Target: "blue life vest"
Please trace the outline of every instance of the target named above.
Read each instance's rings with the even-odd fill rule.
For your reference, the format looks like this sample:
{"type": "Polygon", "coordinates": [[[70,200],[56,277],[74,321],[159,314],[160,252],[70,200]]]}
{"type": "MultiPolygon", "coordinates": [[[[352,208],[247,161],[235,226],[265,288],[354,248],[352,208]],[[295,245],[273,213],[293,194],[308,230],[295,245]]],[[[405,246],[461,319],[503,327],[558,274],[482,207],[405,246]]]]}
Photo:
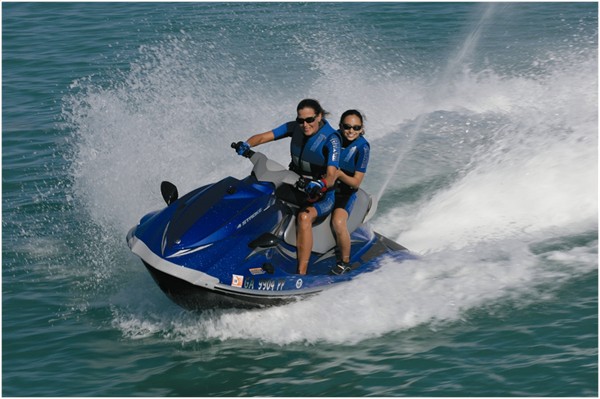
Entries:
{"type": "MultiPolygon", "coordinates": [[[[370,146],[367,140],[361,135],[357,138],[350,142],[344,139],[342,141],[342,145],[347,145],[342,148],[339,166],[342,171],[349,176],[353,176],[357,172],[366,173],[367,167],[369,160],[370,146]]],[[[356,189],[352,188],[340,180],[338,178],[338,192],[348,194],[356,191],[356,189]]]]}
{"type": "Polygon", "coordinates": [[[301,175],[309,176],[315,179],[321,178],[326,175],[328,166],[332,166],[339,167],[339,161],[341,145],[341,139],[338,132],[325,120],[323,120],[324,124],[320,127],[319,131],[311,136],[306,136],[303,130],[298,123],[294,121],[286,123],[273,130],[275,141],[285,137],[291,137],[290,151],[292,159],[290,165],[290,169],[301,175]]]}

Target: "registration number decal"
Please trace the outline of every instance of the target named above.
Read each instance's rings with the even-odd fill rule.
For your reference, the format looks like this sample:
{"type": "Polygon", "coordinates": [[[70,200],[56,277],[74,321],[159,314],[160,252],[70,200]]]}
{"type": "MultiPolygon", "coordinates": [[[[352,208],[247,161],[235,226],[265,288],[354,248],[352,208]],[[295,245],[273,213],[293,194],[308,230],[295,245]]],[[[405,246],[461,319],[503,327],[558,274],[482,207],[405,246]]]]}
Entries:
{"type": "Polygon", "coordinates": [[[258,290],[273,291],[281,291],[283,288],[285,284],[285,279],[276,279],[278,280],[270,279],[261,279],[259,280],[258,281],[258,290]]]}

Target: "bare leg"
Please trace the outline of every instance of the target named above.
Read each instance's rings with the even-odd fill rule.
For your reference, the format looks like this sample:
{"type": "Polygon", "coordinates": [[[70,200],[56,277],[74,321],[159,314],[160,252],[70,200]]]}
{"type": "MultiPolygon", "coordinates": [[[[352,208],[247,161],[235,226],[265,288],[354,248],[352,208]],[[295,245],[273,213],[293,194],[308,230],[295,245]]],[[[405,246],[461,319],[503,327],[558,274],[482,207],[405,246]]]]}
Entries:
{"type": "Polygon", "coordinates": [[[338,246],[340,250],[341,256],[343,262],[349,262],[350,258],[350,237],[347,226],[348,214],[346,210],[341,208],[338,208],[333,211],[332,222],[333,228],[335,232],[338,246]]]}
{"type": "Polygon", "coordinates": [[[310,207],[299,213],[297,219],[297,244],[298,266],[298,274],[305,275],[307,271],[311,251],[313,246],[312,227],[313,222],[317,219],[317,212],[314,207],[310,207]]]}

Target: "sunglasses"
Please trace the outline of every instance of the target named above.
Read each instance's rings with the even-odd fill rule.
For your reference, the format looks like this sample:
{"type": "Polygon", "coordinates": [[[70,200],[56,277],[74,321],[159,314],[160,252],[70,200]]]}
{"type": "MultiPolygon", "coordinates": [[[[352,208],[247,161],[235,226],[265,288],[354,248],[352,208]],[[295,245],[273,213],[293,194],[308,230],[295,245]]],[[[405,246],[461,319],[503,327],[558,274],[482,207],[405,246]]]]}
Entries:
{"type": "Polygon", "coordinates": [[[346,124],[342,124],[343,129],[345,130],[349,130],[351,129],[355,131],[359,131],[363,128],[362,127],[361,125],[357,125],[353,126],[346,124]]]}
{"type": "Polygon", "coordinates": [[[313,123],[316,120],[317,116],[316,114],[315,116],[306,118],[296,118],[296,122],[300,125],[303,125],[305,122],[311,124],[309,123],[313,123]]]}

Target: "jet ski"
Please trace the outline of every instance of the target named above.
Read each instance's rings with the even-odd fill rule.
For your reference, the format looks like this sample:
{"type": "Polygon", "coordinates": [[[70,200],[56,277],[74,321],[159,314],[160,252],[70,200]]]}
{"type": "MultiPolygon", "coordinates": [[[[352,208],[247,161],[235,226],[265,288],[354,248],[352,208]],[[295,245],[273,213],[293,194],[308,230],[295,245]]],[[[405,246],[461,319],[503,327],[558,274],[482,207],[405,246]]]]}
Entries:
{"type": "Polygon", "coordinates": [[[404,247],[372,230],[368,222],[376,211],[376,201],[362,189],[358,189],[358,198],[347,223],[351,236],[350,271],[336,276],[329,271],[336,265],[336,242],[330,223],[330,216],[316,222],[313,227],[313,247],[306,276],[297,274],[296,243],[296,215],[303,205],[298,199],[298,186],[307,182],[302,177],[259,152],[249,150],[243,155],[253,163],[252,174],[240,180],[230,177],[198,188],[180,197],[174,184],[162,181],[161,192],[167,207],[147,214],[127,233],[127,243],[132,252],[140,258],[158,285],[166,295],[183,308],[198,311],[219,308],[251,308],[278,305],[305,298],[379,268],[384,257],[392,257],[395,263],[416,257],[404,247]]]}

